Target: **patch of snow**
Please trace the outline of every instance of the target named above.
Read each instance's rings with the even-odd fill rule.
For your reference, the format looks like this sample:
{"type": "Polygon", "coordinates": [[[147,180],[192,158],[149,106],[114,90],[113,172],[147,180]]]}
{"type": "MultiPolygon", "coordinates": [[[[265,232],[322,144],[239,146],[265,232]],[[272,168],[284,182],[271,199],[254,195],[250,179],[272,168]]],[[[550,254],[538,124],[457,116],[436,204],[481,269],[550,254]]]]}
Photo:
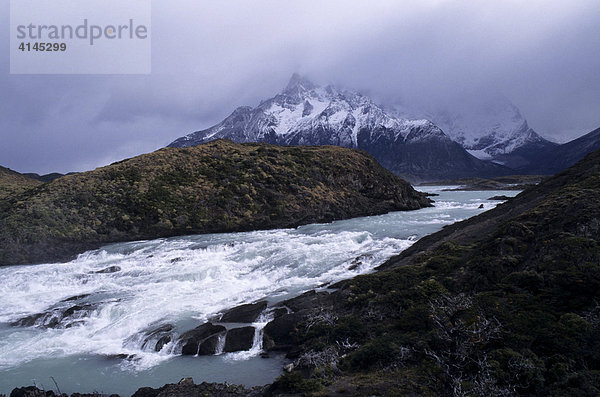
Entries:
{"type": "Polygon", "coordinates": [[[482,160],[488,160],[492,158],[491,155],[484,150],[473,150],[467,149],[467,152],[476,157],[482,160]]]}
{"type": "Polygon", "coordinates": [[[285,135],[289,133],[291,129],[296,123],[298,119],[302,118],[303,107],[300,104],[293,108],[283,107],[278,104],[273,104],[269,110],[268,113],[274,116],[276,120],[276,124],[273,128],[275,132],[279,135],[285,135]]]}

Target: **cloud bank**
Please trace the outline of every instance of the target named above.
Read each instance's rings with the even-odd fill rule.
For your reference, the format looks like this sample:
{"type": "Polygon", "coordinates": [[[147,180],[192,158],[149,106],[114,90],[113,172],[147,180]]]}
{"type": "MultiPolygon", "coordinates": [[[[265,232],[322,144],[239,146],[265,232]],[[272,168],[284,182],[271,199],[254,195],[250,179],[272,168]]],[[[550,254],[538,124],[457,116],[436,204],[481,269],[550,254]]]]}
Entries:
{"type": "Polygon", "coordinates": [[[332,83],[361,90],[384,103],[404,103],[425,108],[460,102],[468,103],[499,92],[516,104],[534,129],[544,136],[564,142],[600,126],[600,31],[596,23],[600,18],[600,3],[594,0],[564,1],[495,2],[449,1],[285,1],[270,0],[213,2],[178,0],[153,0],[151,76],[40,75],[9,75],[9,1],[2,0],[0,51],[5,54],[0,60],[0,164],[23,172],[82,171],[165,146],[175,138],[218,122],[239,105],[253,105],[281,90],[293,72],[300,72],[320,83],[332,83]]]}

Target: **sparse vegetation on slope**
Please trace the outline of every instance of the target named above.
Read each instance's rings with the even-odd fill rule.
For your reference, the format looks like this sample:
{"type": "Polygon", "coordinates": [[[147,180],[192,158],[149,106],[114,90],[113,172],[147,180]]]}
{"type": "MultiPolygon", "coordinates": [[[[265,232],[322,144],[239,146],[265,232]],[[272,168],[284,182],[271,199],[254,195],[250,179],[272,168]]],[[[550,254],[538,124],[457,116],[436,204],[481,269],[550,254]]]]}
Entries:
{"type": "Polygon", "coordinates": [[[0,200],[4,199],[10,196],[18,194],[30,188],[40,185],[41,182],[4,167],[0,167],[0,200]]]}
{"type": "Polygon", "coordinates": [[[399,256],[388,261],[378,273],[362,276],[339,284],[340,290],[328,295],[299,297],[290,305],[302,308],[301,302],[311,300],[312,308],[291,314],[297,371],[283,376],[270,388],[273,394],[299,392],[314,395],[334,394],[343,391],[350,395],[393,395],[506,396],[510,395],[593,396],[600,394],[600,152],[595,152],[576,165],[489,212],[447,228],[422,240],[399,256]]]}
{"type": "Polygon", "coordinates": [[[241,231],[270,228],[293,227],[302,224],[359,216],[379,214],[391,211],[416,209],[429,205],[430,201],[404,181],[384,169],[370,156],[363,152],[335,147],[280,147],[263,144],[237,144],[227,141],[216,141],[208,144],[183,149],[168,148],[122,161],[93,171],[65,176],[0,202],[0,264],[14,264],[63,259],[83,250],[97,247],[104,243],[199,233],[241,231]]]}

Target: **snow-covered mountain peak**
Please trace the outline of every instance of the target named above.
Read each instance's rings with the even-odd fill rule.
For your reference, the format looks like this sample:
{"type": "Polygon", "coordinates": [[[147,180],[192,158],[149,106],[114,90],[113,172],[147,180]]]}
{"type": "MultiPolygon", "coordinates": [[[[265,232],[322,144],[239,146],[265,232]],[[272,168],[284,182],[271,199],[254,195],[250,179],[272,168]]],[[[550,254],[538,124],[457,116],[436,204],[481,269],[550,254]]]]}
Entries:
{"type": "Polygon", "coordinates": [[[317,87],[316,85],[306,78],[295,72],[291,77],[284,91],[286,93],[291,93],[297,91],[306,91],[311,90],[317,87]]]}
{"type": "MultiPolygon", "coordinates": [[[[344,146],[358,147],[358,133],[363,130],[384,132],[396,139],[406,139],[413,128],[419,128],[423,130],[423,134],[413,134],[412,139],[421,139],[430,138],[435,135],[446,138],[441,130],[427,120],[409,120],[392,116],[368,97],[356,91],[337,88],[331,85],[321,87],[295,73],[286,87],[281,93],[270,99],[263,101],[258,107],[265,117],[269,121],[265,126],[278,136],[295,136],[301,131],[320,129],[329,132],[333,137],[322,136],[323,140],[329,138],[340,143],[344,146]]],[[[299,137],[300,142],[305,140],[299,137]]]]}
{"type": "Polygon", "coordinates": [[[331,85],[319,86],[295,73],[283,91],[271,98],[263,101],[256,108],[240,107],[221,123],[206,130],[193,133],[181,139],[180,144],[200,143],[219,138],[233,138],[244,141],[262,140],[288,144],[330,144],[351,147],[360,147],[360,135],[366,139],[384,139],[392,141],[407,140],[414,142],[432,139],[449,139],[436,125],[425,119],[411,120],[394,116],[375,103],[368,97],[356,91],[337,88],[331,85]]]}
{"type": "Polygon", "coordinates": [[[396,173],[418,179],[454,175],[473,175],[482,170],[486,172],[498,172],[496,166],[483,163],[471,156],[459,145],[448,137],[433,123],[426,119],[412,119],[399,117],[376,103],[371,98],[356,91],[330,86],[319,86],[295,73],[285,88],[273,97],[265,100],[255,107],[240,107],[220,123],[210,128],[192,133],[173,142],[169,146],[180,147],[196,145],[220,138],[241,142],[264,142],[283,145],[333,145],[366,150],[373,155],[386,167],[396,173]]]}

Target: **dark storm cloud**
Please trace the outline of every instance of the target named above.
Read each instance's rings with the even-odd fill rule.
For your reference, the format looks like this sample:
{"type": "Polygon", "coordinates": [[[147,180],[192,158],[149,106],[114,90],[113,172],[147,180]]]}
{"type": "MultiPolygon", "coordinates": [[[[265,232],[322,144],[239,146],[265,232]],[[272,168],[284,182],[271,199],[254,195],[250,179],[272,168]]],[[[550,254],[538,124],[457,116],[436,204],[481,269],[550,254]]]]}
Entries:
{"type": "Polygon", "coordinates": [[[239,1],[213,2],[153,0],[152,74],[148,76],[32,76],[8,74],[8,0],[2,0],[0,51],[5,54],[0,63],[0,135],[0,164],[25,172],[67,171],[89,169],[164,146],[183,134],[210,126],[230,113],[238,105],[254,105],[281,89],[293,71],[303,73],[321,83],[334,83],[366,91],[385,103],[405,102],[417,107],[429,108],[450,103],[476,101],[490,93],[500,92],[517,104],[535,130],[544,135],[564,140],[586,132],[600,125],[600,35],[596,24],[600,17],[599,1],[515,1],[493,2],[451,1],[239,1]]]}

